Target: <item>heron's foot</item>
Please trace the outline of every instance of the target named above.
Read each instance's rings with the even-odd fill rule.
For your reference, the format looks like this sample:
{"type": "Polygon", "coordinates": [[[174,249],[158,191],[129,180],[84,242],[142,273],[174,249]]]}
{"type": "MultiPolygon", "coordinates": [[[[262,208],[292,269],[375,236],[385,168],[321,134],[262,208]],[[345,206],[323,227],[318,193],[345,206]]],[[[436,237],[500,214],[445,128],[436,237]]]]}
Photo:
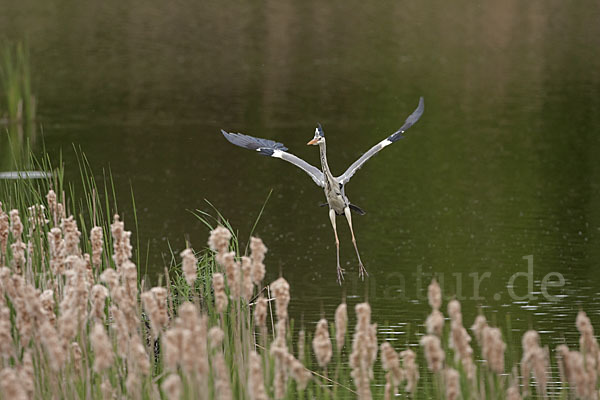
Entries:
{"type": "Polygon", "coordinates": [[[340,286],[342,285],[342,281],[344,280],[344,269],[342,269],[338,264],[337,269],[337,281],[340,286]]]}
{"type": "Polygon", "coordinates": [[[362,263],[363,262],[359,263],[359,277],[362,279],[360,280],[364,280],[365,276],[368,276],[368,271],[367,273],[366,269],[362,263]]]}

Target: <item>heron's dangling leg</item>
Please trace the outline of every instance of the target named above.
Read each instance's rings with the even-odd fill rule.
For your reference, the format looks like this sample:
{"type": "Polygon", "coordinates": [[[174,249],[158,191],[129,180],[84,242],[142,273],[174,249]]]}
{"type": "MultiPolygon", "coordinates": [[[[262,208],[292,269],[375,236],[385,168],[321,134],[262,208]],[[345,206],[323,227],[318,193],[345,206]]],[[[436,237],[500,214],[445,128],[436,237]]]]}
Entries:
{"type": "Polygon", "coordinates": [[[352,241],[358,258],[359,264],[359,275],[364,281],[364,276],[368,274],[361,260],[357,246],[356,240],[355,237],[353,230],[351,215],[351,212],[349,207],[345,207],[344,212],[350,228],[352,237],[352,241]]]}
{"type": "Polygon", "coordinates": [[[337,268],[337,280],[340,285],[341,285],[341,283],[344,278],[343,274],[344,272],[340,265],[339,254],[339,241],[337,233],[336,224],[336,215],[334,210],[330,208],[329,214],[332,226],[334,231],[335,237],[336,246],[337,268]]]}

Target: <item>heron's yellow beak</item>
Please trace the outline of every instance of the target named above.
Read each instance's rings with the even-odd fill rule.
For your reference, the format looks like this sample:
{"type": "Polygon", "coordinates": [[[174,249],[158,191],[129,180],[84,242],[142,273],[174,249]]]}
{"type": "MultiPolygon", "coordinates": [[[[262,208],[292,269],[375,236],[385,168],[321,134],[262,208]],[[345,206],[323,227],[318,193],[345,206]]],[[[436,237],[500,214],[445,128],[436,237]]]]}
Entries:
{"type": "Polygon", "coordinates": [[[318,139],[313,139],[306,144],[308,145],[313,145],[317,143],[318,139]]]}

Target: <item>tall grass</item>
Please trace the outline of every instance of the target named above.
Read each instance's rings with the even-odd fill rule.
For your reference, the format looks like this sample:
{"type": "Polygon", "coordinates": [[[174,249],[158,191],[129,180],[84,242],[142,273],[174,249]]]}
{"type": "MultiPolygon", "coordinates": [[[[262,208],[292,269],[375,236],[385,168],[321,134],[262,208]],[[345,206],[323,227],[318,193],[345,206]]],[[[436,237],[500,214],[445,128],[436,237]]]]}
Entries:
{"type": "Polygon", "coordinates": [[[459,301],[453,300],[443,305],[441,291],[435,280],[428,288],[431,313],[421,328],[419,351],[413,344],[380,343],[369,303],[359,303],[350,311],[343,302],[334,314],[316,322],[315,332],[296,331],[287,310],[290,300],[290,283],[283,278],[264,284],[268,250],[259,238],[252,238],[246,251],[222,214],[211,220],[207,214],[197,214],[210,230],[209,245],[190,243],[165,270],[164,284],[152,287],[141,281],[139,249],[126,227],[137,219],[134,214],[124,222],[116,214],[116,195],[109,174],[101,186],[96,183],[84,156],[79,154],[83,192],[79,194],[65,182],[61,168],[53,168],[48,159],[35,161],[40,169],[53,171],[53,178],[39,181],[20,180],[0,183],[0,358],[0,388],[3,398],[276,399],[394,398],[397,394],[414,399],[598,398],[597,378],[600,353],[589,319],[582,311],[576,320],[582,343],[578,352],[561,345],[555,353],[542,345],[536,331],[525,332],[522,350],[506,348],[505,339],[511,327],[495,328],[480,314],[471,328],[464,322],[459,301]],[[523,354],[520,362],[504,356],[513,353],[523,354]]]}

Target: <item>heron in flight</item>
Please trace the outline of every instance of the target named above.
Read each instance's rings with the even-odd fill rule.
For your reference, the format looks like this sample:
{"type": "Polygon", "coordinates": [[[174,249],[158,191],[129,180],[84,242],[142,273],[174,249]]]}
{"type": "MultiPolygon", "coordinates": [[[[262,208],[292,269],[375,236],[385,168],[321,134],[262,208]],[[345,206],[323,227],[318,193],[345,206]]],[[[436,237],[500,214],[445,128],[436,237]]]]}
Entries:
{"type": "Polygon", "coordinates": [[[311,145],[319,145],[321,165],[321,170],[287,151],[288,149],[281,143],[238,133],[230,133],[220,130],[226,139],[233,144],[248,149],[256,151],[261,155],[282,159],[295,165],[308,174],[317,185],[323,188],[329,209],[329,215],[335,236],[337,263],[337,279],[340,284],[343,279],[344,270],[340,267],[339,254],[339,241],[336,226],[336,215],[345,215],[352,235],[352,240],[357,256],[359,264],[359,275],[363,280],[367,272],[361,260],[352,226],[351,210],[361,215],[366,214],[363,210],[349,201],[344,189],[351,177],[362,167],[364,163],[381,150],[402,138],[405,131],[418,121],[424,110],[424,100],[422,96],[416,109],[406,120],[401,128],[371,148],[357,160],[340,176],[334,177],[330,170],[326,156],[326,143],[323,129],[319,123],[315,131],[314,137],[306,144],[311,145]]]}

